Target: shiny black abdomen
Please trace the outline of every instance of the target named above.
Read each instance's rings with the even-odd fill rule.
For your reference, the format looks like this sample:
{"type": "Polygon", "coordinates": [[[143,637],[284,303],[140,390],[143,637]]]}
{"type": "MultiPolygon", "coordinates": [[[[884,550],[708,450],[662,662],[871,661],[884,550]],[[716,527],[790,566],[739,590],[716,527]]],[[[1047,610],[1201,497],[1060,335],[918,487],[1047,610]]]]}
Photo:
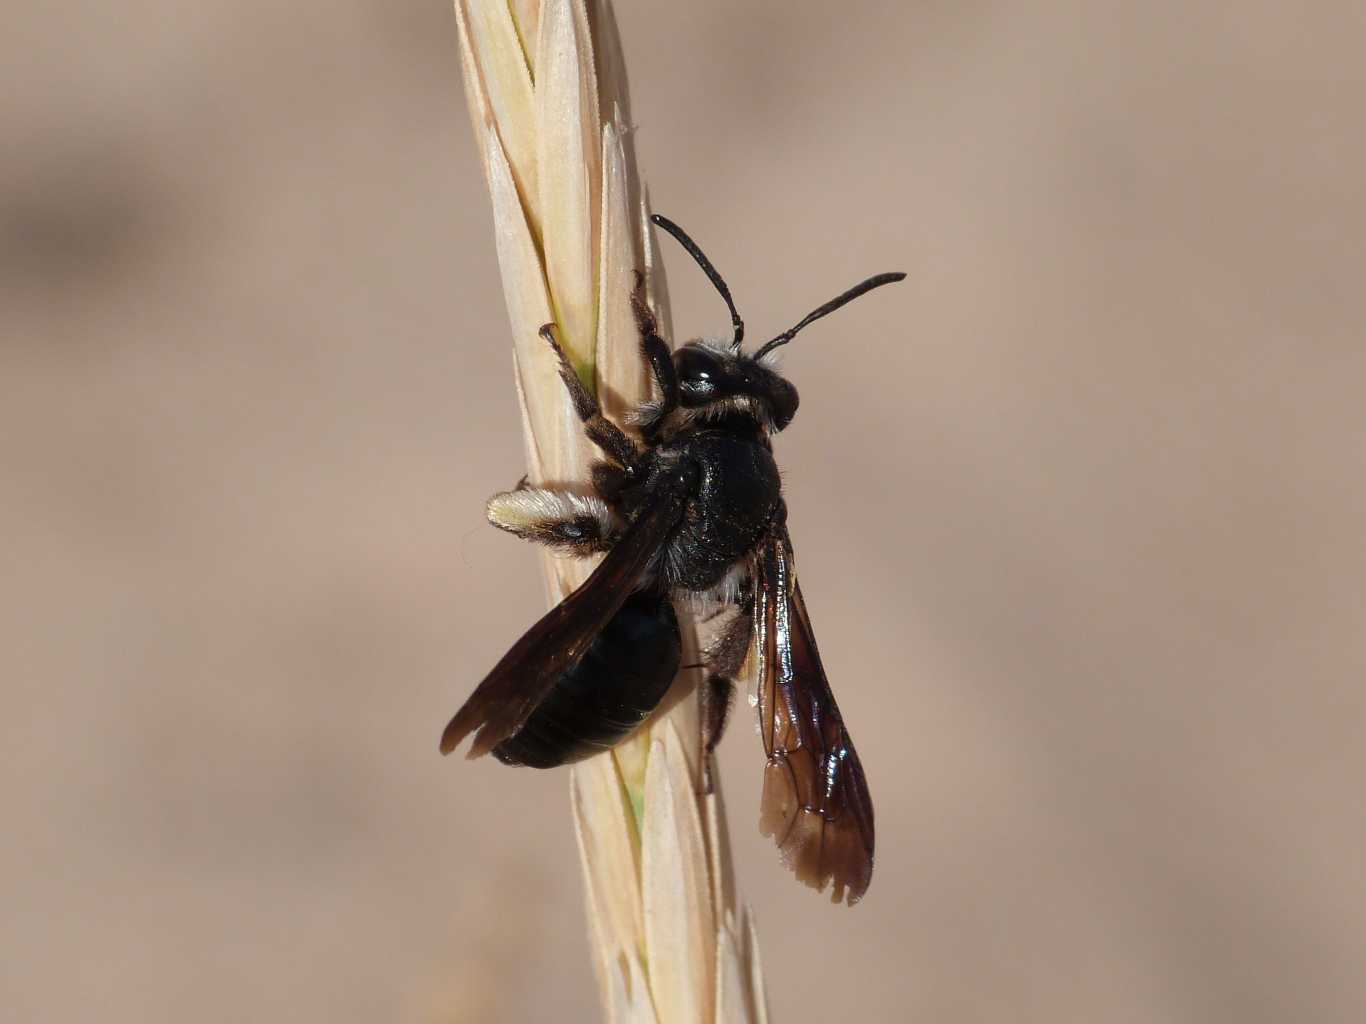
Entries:
{"type": "Polygon", "coordinates": [[[727,431],[704,431],[664,446],[667,453],[695,463],[699,471],[698,493],[689,501],[684,520],[669,542],[666,563],[666,575],[671,586],[700,591],[716,586],[735,562],[745,557],[768,529],[781,501],[781,485],[777,467],[767,443],[727,431]]]}
{"type": "Polygon", "coordinates": [[[583,759],[615,746],[653,711],[671,685],[681,660],[680,633],[674,610],[667,597],[659,593],[639,592],[630,597],[575,665],[561,675],[548,696],[540,703],[521,729],[492,750],[501,762],[547,769],[583,759]]]}

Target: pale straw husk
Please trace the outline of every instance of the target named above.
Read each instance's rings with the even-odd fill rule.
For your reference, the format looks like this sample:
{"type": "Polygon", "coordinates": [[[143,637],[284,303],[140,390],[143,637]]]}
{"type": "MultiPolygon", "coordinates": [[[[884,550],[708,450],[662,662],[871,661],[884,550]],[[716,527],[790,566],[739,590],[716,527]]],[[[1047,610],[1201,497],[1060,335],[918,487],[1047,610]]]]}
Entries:
{"type": "MultiPolygon", "coordinates": [[[[586,441],[539,328],[552,320],[576,370],[596,390],[608,416],[625,426],[624,412],[651,397],[650,383],[629,301],[637,269],[645,273],[647,300],[671,337],[664,278],[634,158],[624,64],[611,3],[602,0],[455,0],[466,91],[492,202],[496,243],[511,328],[515,374],[530,482],[585,490],[596,450],[586,441]]],[[[720,792],[704,793],[696,700],[691,681],[681,678],[662,712],[623,745],[570,770],[571,803],[583,868],[594,961],[608,1019],[622,1023],[699,1024],[768,1020],[753,917],[737,903],[720,792]]],[[[543,563],[550,602],[558,602],[587,577],[591,563],[545,555],[543,563]]],[[[696,639],[685,623],[685,664],[696,661],[696,639]]]]}

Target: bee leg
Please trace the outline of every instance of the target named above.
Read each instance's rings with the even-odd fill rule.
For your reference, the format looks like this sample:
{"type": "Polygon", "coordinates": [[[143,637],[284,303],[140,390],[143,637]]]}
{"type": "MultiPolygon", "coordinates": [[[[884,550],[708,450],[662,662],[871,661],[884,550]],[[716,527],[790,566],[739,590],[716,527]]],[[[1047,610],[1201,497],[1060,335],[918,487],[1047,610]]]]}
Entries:
{"type": "Polygon", "coordinates": [[[642,352],[650,365],[654,379],[660,393],[659,401],[648,406],[648,420],[650,424],[656,424],[677,407],[679,402],[679,388],[669,345],[659,336],[657,320],[644,299],[644,276],[636,270],[635,279],[635,289],[631,297],[631,302],[641,339],[642,352]]]}
{"type": "Polygon", "coordinates": [[[628,470],[634,467],[641,458],[641,453],[625,433],[603,415],[596,397],[582,382],[557,337],[555,324],[547,323],[540,330],[540,335],[551,347],[558,358],[560,366],[559,373],[578,416],[584,424],[586,435],[609,456],[628,470]]]}
{"type": "Polygon", "coordinates": [[[747,607],[738,613],[726,626],[709,648],[707,662],[709,673],[700,690],[702,742],[704,761],[704,781],[705,793],[713,790],[714,751],[722,738],[733,702],[736,686],[733,678],[738,675],[747,657],[752,637],[752,616],[747,607]]]}
{"type": "Polygon", "coordinates": [[[487,502],[486,513],[489,522],[494,526],[528,540],[555,548],[569,554],[584,556],[608,550],[615,542],[619,528],[615,517],[606,503],[596,496],[586,497],[566,492],[522,486],[515,490],[496,494],[487,502]]]}
{"type": "Polygon", "coordinates": [[[725,729],[733,703],[736,686],[728,677],[710,674],[700,688],[702,737],[703,743],[703,779],[704,793],[714,792],[715,750],[725,729]]]}

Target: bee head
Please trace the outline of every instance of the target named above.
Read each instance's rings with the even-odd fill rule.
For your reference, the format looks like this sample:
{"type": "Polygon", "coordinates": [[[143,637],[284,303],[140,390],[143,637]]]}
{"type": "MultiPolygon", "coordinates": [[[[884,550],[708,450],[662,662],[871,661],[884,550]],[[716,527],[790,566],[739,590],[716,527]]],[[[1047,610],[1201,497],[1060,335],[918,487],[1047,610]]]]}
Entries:
{"type": "Polygon", "coordinates": [[[679,405],[684,409],[698,410],[701,415],[720,415],[733,411],[747,412],[771,431],[781,431],[793,418],[799,402],[796,388],[768,366],[766,356],[775,349],[790,342],[804,327],[874,288],[904,279],[905,273],[885,273],[871,277],[820,306],[795,325],[764,344],[752,354],[743,353],[744,324],[737,311],[727,285],[697,245],[680,227],[658,214],[650,219],[673,236],[697,263],[724,300],[732,318],[733,337],[729,345],[703,341],[692,341],[674,351],[673,360],[679,383],[679,405]]]}
{"type": "Polygon", "coordinates": [[[754,357],[703,341],[695,341],[680,347],[672,354],[679,385],[679,402],[683,408],[720,412],[734,409],[748,411],[773,431],[780,431],[791,422],[799,403],[798,391],[791,383],[754,357]]]}

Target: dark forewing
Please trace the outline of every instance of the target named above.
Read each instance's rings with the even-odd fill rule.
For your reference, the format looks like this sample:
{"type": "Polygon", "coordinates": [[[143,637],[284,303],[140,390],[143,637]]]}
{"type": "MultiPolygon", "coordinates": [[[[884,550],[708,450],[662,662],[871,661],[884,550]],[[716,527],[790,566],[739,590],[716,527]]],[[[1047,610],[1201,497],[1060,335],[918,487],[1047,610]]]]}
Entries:
{"type": "Polygon", "coordinates": [[[761,543],[754,556],[754,652],[760,733],[767,753],[760,818],[760,831],[775,838],[783,859],[800,880],[819,890],[833,882],[832,901],[855,903],[865,894],[871,879],[874,847],[873,809],[864,773],[828,684],[794,572],[791,547],[785,527],[779,526],[761,543]]]}
{"type": "Polygon", "coordinates": [[[585,582],[533,626],[495,666],[445,728],[439,749],[448,754],[472,731],[478,728],[468,757],[480,757],[517,732],[554,685],[560,674],[577,662],[645,576],[652,561],[683,513],[684,492],[677,482],[663,482],[654,497],[585,582]]]}

